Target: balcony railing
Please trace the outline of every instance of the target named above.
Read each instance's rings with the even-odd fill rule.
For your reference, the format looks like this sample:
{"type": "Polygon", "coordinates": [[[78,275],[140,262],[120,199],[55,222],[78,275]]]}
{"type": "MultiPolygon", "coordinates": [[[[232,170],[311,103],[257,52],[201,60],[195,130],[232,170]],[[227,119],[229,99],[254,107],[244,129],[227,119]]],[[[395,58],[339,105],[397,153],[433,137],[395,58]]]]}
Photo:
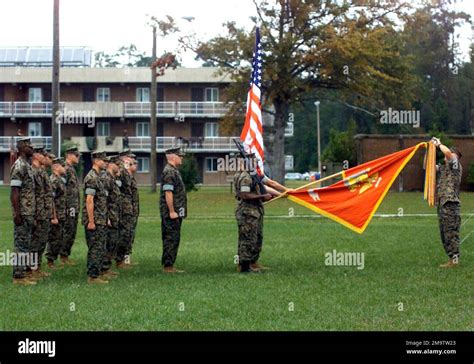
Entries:
{"type": "MultiPolygon", "coordinates": [[[[28,116],[32,117],[36,116],[41,117],[47,117],[52,115],[52,102],[0,102],[0,116],[8,117],[21,116],[28,116]]],[[[64,106],[64,102],[59,104],[61,110],[64,106]]]]}
{"type": "MultiPolygon", "coordinates": [[[[232,139],[239,137],[217,137],[213,138],[195,137],[188,138],[172,137],[156,137],[157,151],[163,151],[170,148],[177,147],[182,147],[185,151],[194,152],[212,151],[217,152],[222,152],[237,151],[236,147],[232,139]]],[[[132,151],[149,151],[151,142],[150,137],[129,137],[129,146],[132,151]]]]}
{"type": "MultiPolygon", "coordinates": [[[[21,138],[24,138],[24,136],[19,137],[21,136],[13,137],[10,136],[6,137],[0,137],[0,151],[4,151],[15,150],[16,146],[17,140],[21,138]]],[[[42,137],[30,137],[32,144],[36,147],[44,146],[47,149],[51,149],[51,146],[52,140],[50,136],[46,136],[42,137]]]]}
{"type": "Polygon", "coordinates": [[[211,116],[221,116],[225,115],[229,108],[225,103],[221,102],[177,102],[178,109],[177,111],[178,115],[191,116],[204,116],[202,117],[211,116]]]}
{"type": "Polygon", "coordinates": [[[10,102],[0,102],[0,116],[6,116],[11,117],[12,115],[12,103],[10,102]]]}
{"type": "MultiPolygon", "coordinates": [[[[145,117],[151,115],[151,102],[124,102],[124,116],[132,116],[141,117],[141,116],[145,117]]],[[[168,116],[175,116],[176,112],[175,106],[175,102],[157,102],[157,115],[168,116]]]]}
{"type": "MultiPolygon", "coordinates": [[[[157,102],[157,116],[178,118],[189,117],[220,117],[226,114],[230,106],[223,102],[157,102]]],[[[52,102],[0,102],[0,117],[13,117],[17,116],[21,117],[25,116],[32,117],[48,117],[52,115],[52,102]]],[[[149,117],[151,114],[151,102],[123,102],[123,110],[113,108],[113,111],[106,108],[101,104],[101,112],[97,114],[104,117],[149,117]],[[121,115],[116,115],[118,111],[121,115]]],[[[75,111],[74,109],[78,108],[82,111],[93,110],[97,111],[97,103],[91,102],[92,105],[86,106],[90,103],[78,102],[67,102],[68,111],[75,111]]],[[[60,102],[60,110],[64,109],[64,102],[60,102]]]]}

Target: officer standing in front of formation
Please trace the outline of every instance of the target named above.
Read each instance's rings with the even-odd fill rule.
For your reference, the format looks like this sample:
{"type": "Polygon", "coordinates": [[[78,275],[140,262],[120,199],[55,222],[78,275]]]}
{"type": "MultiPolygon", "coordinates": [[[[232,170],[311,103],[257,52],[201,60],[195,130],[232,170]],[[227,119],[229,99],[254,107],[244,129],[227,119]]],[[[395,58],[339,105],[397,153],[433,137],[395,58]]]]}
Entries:
{"type": "Polygon", "coordinates": [[[60,253],[61,262],[66,265],[76,265],[73,261],[69,259],[72,247],[75,241],[76,236],[80,205],[80,184],[76,173],[75,166],[79,163],[80,155],[77,147],[71,147],[66,150],[66,192],[67,214],[64,232],[64,241],[60,253]]]}
{"type": "Polygon", "coordinates": [[[121,187],[121,214],[122,214],[119,225],[119,233],[120,237],[116,257],[116,266],[120,269],[126,269],[131,267],[129,256],[128,256],[133,237],[134,219],[133,192],[131,170],[135,155],[128,150],[119,153],[119,164],[121,187]]]}
{"type": "Polygon", "coordinates": [[[105,278],[113,278],[117,276],[117,272],[112,271],[112,260],[116,259],[116,255],[119,238],[119,224],[121,217],[120,209],[121,205],[120,201],[121,197],[120,186],[121,186],[120,171],[118,166],[119,156],[109,156],[107,159],[107,168],[104,174],[104,183],[108,193],[108,198],[107,202],[108,210],[107,239],[103,265],[101,275],[105,278]]]}
{"type": "MultiPolygon", "coordinates": [[[[23,255],[30,253],[30,245],[32,238],[36,208],[34,173],[30,164],[30,160],[33,154],[33,147],[29,138],[25,138],[17,140],[17,146],[19,157],[12,166],[10,175],[11,197],[11,201],[14,225],[14,250],[18,258],[20,253],[23,255]]],[[[13,284],[20,285],[35,285],[36,281],[26,276],[27,267],[21,264],[23,259],[18,259],[17,260],[13,268],[13,284]]]]}
{"type": "Polygon", "coordinates": [[[178,168],[181,166],[184,155],[179,148],[173,148],[165,151],[167,162],[163,170],[161,178],[160,197],[160,208],[163,250],[162,259],[163,271],[166,273],[183,273],[184,271],[174,268],[180,242],[180,232],[183,219],[187,216],[187,200],[185,187],[178,168]]]}
{"type": "Polygon", "coordinates": [[[84,196],[82,216],[82,222],[85,228],[85,234],[88,248],[87,263],[88,284],[106,284],[110,282],[103,277],[100,277],[104,260],[105,249],[107,240],[108,205],[107,204],[108,193],[100,173],[105,169],[106,163],[106,154],[103,152],[94,152],[92,155],[92,168],[88,173],[84,180],[84,196]]]}
{"type": "MultiPolygon", "coordinates": [[[[50,226],[46,257],[48,267],[53,270],[56,269],[55,262],[58,257],[63,244],[65,224],[67,216],[66,191],[66,168],[65,170],[66,162],[61,158],[55,158],[52,162],[52,173],[50,177],[50,182],[52,187],[53,205],[53,215],[50,226]]],[[[60,262],[59,268],[63,268],[63,263],[60,262]]]]}
{"type": "Polygon", "coordinates": [[[459,254],[461,218],[460,211],[460,187],[462,175],[462,166],[460,162],[462,155],[460,151],[455,147],[449,148],[442,144],[439,139],[433,137],[432,141],[444,155],[444,165],[437,165],[437,186],[436,190],[437,196],[437,205],[441,238],[444,249],[449,258],[448,262],[439,266],[442,268],[449,268],[459,266],[459,254]]]}
{"type": "Polygon", "coordinates": [[[34,148],[32,160],[32,167],[34,175],[35,185],[36,212],[35,223],[33,228],[31,246],[30,251],[38,257],[37,267],[31,267],[27,271],[27,276],[38,279],[49,276],[50,274],[41,270],[42,248],[46,246],[52,214],[52,208],[51,187],[48,174],[45,169],[46,163],[44,154],[45,152],[43,147],[34,148]]]}

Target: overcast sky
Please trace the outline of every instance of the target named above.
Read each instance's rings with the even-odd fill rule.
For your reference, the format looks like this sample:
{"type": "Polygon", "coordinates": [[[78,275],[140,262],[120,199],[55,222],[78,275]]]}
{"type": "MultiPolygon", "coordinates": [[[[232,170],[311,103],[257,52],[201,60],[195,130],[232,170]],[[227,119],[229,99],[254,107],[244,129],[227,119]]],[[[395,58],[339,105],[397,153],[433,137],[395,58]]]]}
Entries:
{"type": "MultiPolygon", "coordinates": [[[[160,18],[168,14],[178,19],[178,25],[183,31],[196,33],[200,39],[208,39],[222,32],[222,23],[228,20],[234,20],[239,24],[250,28],[252,24],[248,17],[256,15],[252,0],[61,0],[60,40],[61,46],[86,46],[92,48],[94,52],[100,51],[113,52],[121,46],[133,43],[141,50],[151,54],[151,31],[146,27],[147,13],[160,18]],[[180,18],[189,16],[196,18],[191,23],[180,18]]],[[[52,42],[52,16],[53,0],[0,0],[1,17],[0,26],[0,46],[50,46],[52,42]]],[[[472,36],[471,27],[467,24],[459,31],[462,51],[466,58],[472,36]]],[[[474,0],[458,0],[457,8],[468,13],[474,18],[474,0]]],[[[165,50],[175,51],[175,38],[166,41],[158,40],[158,54],[165,50]]],[[[200,65],[193,60],[193,54],[185,54],[182,59],[184,66],[191,67],[200,65]]]]}

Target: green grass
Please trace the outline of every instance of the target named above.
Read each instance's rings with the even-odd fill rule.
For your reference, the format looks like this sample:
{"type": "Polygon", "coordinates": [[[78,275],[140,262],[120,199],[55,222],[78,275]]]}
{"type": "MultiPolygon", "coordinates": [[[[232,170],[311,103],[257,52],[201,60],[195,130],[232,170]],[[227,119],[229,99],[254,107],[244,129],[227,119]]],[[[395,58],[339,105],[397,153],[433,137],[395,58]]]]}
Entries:
{"type": "MultiPolygon", "coordinates": [[[[238,275],[233,260],[236,252],[237,230],[233,215],[235,200],[227,188],[204,188],[189,195],[189,218],[183,223],[182,240],[177,266],[186,270],[184,275],[165,275],[160,272],[161,241],[157,195],[141,190],[141,212],[133,257],[140,264],[132,270],[124,272],[107,286],[87,286],[85,265],[86,249],[82,225],[71,257],[80,264],[54,273],[34,287],[16,287],[11,284],[11,267],[0,267],[0,330],[474,330],[474,324],[474,232],[462,244],[461,267],[451,270],[441,270],[437,266],[446,260],[439,237],[437,217],[374,218],[364,234],[359,235],[325,218],[321,218],[304,208],[285,200],[270,205],[266,208],[265,239],[262,261],[273,269],[258,275],[238,275]],[[365,269],[359,270],[354,267],[330,267],[324,265],[324,254],[335,249],[341,252],[365,252],[365,269]],[[286,219],[290,210],[296,215],[286,219]],[[403,311],[399,311],[399,302],[403,303],[403,311]],[[291,302],[295,311],[288,310],[291,302]]],[[[435,209],[427,207],[420,193],[389,193],[378,212],[397,214],[402,207],[404,213],[435,213],[435,209]]],[[[3,186],[0,190],[0,252],[12,249],[12,227],[8,188],[3,186]]],[[[462,213],[474,213],[474,194],[462,193],[462,213]]],[[[462,227],[462,238],[474,229],[474,217],[462,227]]]]}

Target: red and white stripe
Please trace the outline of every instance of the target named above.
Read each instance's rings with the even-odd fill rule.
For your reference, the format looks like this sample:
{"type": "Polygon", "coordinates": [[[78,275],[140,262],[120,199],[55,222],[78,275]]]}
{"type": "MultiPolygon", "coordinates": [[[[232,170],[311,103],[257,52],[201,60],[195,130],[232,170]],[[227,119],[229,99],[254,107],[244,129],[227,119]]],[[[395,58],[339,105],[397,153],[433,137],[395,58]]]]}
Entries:
{"type": "Polygon", "coordinates": [[[247,108],[245,122],[240,138],[241,141],[243,142],[247,152],[254,153],[257,159],[258,165],[258,173],[263,176],[264,166],[264,154],[263,131],[263,125],[260,99],[261,91],[259,87],[254,82],[248,91],[247,108]]]}

